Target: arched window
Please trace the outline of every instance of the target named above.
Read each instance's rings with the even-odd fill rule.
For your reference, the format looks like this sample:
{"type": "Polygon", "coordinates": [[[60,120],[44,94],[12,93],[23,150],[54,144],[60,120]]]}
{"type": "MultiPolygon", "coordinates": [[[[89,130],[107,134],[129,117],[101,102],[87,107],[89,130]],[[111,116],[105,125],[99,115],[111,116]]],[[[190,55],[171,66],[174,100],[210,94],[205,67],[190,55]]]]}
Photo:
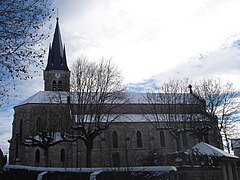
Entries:
{"type": "Polygon", "coordinates": [[[187,146],[187,136],[186,132],[182,132],[182,142],[183,146],[187,146]]]}
{"type": "Polygon", "coordinates": [[[52,83],[52,90],[56,90],[56,82],[55,79],[52,83]]]}
{"type": "Polygon", "coordinates": [[[63,162],[65,161],[65,150],[63,149],[61,149],[60,156],[60,161],[63,162]]]}
{"type": "Polygon", "coordinates": [[[20,143],[22,140],[23,126],[23,121],[24,120],[20,119],[19,126],[19,137],[20,143]]]}
{"type": "Polygon", "coordinates": [[[35,162],[38,163],[40,162],[40,152],[38,148],[35,152],[35,162]]]}
{"type": "Polygon", "coordinates": [[[39,116],[36,120],[36,131],[38,132],[42,132],[43,130],[42,121],[40,117],[39,116]]]}
{"type": "Polygon", "coordinates": [[[142,136],[140,131],[137,131],[137,135],[136,133],[137,139],[137,147],[142,147],[142,136]]]}
{"type": "Polygon", "coordinates": [[[165,135],[163,131],[160,131],[160,145],[161,147],[165,147],[166,146],[165,143],[165,135]]]}
{"type": "Polygon", "coordinates": [[[120,165],[120,154],[118,153],[113,153],[112,156],[113,163],[113,167],[119,167],[120,165]]]}
{"type": "Polygon", "coordinates": [[[209,138],[208,134],[205,134],[204,137],[204,141],[207,143],[209,143],[209,138]]]}
{"type": "Polygon", "coordinates": [[[116,131],[115,130],[112,134],[113,146],[113,148],[118,148],[118,139],[116,131]]]}
{"type": "Polygon", "coordinates": [[[60,81],[62,80],[58,81],[58,90],[62,90],[62,81],[60,81]]]}

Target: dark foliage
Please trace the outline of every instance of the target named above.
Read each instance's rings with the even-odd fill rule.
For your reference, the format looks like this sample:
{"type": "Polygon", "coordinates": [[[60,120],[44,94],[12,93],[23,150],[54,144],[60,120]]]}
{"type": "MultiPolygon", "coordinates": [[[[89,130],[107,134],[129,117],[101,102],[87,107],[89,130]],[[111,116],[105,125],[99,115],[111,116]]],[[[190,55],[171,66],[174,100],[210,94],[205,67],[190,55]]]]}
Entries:
{"type": "Polygon", "coordinates": [[[205,155],[200,153],[196,151],[192,151],[191,153],[184,152],[180,152],[163,155],[162,154],[158,155],[152,154],[149,155],[145,162],[145,165],[170,166],[181,166],[185,165],[190,166],[202,166],[211,167],[220,166],[220,158],[215,156],[209,155],[205,155]]]}

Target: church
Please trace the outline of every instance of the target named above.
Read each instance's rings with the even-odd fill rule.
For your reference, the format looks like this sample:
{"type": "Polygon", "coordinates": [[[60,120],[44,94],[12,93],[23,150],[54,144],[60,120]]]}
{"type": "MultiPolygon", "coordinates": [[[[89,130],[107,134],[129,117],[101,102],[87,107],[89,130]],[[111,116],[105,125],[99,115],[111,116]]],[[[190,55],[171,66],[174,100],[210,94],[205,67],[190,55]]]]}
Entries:
{"type": "MultiPolygon", "coordinates": [[[[93,140],[93,144],[91,148],[91,167],[120,167],[141,166],[149,164],[149,159],[154,158],[156,156],[173,152],[186,150],[202,140],[214,146],[221,148],[221,138],[216,117],[210,116],[205,110],[205,101],[193,93],[190,86],[190,93],[174,94],[157,94],[165,98],[178,97],[174,103],[163,101],[155,104],[155,111],[150,111],[151,105],[146,100],[146,94],[140,93],[127,92],[129,97],[129,101],[121,107],[121,117],[117,121],[113,121],[106,130],[101,133],[93,140]]],[[[86,167],[86,147],[84,143],[81,139],[69,140],[64,139],[62,134],[71,134],[72,130],[72,119],[78,115],[74,108],[70,112],[69,107],[77,106],[77,102],[71,97],[70,86],[70,71],[68,67],[65,47],[62,43],[58,17],[57,20],[53,41],[49,48],[48,61],[43,75],[44,85],[44,91],[40,91],[14,107],[14,117],[12,125],[12,138],[8,141],[10,142],[9,155],[9,164],[33,166],[70,167],[86,167]],[[36,141],[36,143],[29,143],[29,139],[36,141]]]]}

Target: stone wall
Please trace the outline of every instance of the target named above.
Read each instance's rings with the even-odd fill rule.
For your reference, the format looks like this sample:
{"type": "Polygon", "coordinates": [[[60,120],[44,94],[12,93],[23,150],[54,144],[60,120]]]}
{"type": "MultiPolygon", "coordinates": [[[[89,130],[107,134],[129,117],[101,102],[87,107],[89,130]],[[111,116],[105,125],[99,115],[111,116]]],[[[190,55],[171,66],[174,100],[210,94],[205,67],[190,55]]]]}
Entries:
{"type": "MultiPolygon", "coordinates": [[[[96,167],[103,166],[141,166],[146,164],[146,160],[149,156],[153,156],[177,151],[176,140],[171,133],[171,129],[166,128],[160,129],[156,129],[159,127],[165,127],[167,123],[163,122],[157,124],[148,122],[134,121],[131,120],[125,116],[122,116],[120,121],[112,123],[107,130],[94,139],[94,142],[92,152],[92,166],[96,167]],[[113,147],[113,132],[117,133],[117,147],[113,147]],[[140,146],[137,145],[137,132],[141,137],[141,141],[140,146]],[[164,133],[164,142],[162,145],[160,132],[164,133]]],[[[13,131],[12,138],[10,141],[10,155],[9,160],[10,164],[35,165],[41,166],[45,165],[43,159],[37,165],[35,162],[35,155],[37,148],[39,149],[41,158],[43,158],[44,152],[41,148],[35,147],[27,147],[20,143],[30,135],[36,135],[38,127],[38,118],[41,118],[42,128],[43,131],[52,132],[72,132],[71,128],[72,122],[69,121],[68,105],[60,104],[27,104],[21,106],[15,107],[15,111],[13,125],[13,131]],[[16,159],[16,153],[18,156],[16,159]]],[[[49,152],[50,156],[50,161],[52,166],[58,166],[62,167],[63,163],[59,163],[59,153],[61,149],[65,150],[67,163],[64,163],[64,166],[69,167],[84,167],[86,164],[86,151],[85,144],[80,139],[76,142],[65,144],[59,144],[54,147],[51,147],[49,152]]],[[[188,149],[200,141],[198,138],[189,131],[185,133],[187,142],[183,144],[183,138],[180,134],[180,150],[184,150],[188,149]]],[[[216,138],[217,133],[213,130],[211,130],[208,135],[210,144],[219,148],[219,143],[216,138]]],[[[193,124],[187,123],[182,123],[178,121],[171,124],[177,128],[189,127],[193,124]]],[[[132,111],[138,113],[137,117],[141,115],[138,108],[131,105],[132,111]]],[[[197,121],[195,125],[200,122],[200,126],[209,125],[209,121],[197,121]]]]}
{"type": "Polygon", "coordinates": [[[223,180],[223,178],[222,169],[219,167],[178,167],[178,172],[179,180],[223,180]]]}

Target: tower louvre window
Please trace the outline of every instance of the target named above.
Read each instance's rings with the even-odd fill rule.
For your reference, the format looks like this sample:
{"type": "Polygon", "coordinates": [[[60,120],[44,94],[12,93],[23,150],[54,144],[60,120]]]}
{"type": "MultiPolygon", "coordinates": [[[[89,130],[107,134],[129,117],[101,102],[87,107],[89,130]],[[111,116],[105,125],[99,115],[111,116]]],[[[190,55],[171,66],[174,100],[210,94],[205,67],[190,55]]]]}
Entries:
{"type": "Polygon", "coordinates": [[[52,90],[56,90],[56,82],[55,79],[52,83],[52,90]]]}
{"type": "Polygon", "coordinates": [[[62,80],[58,81],[58,90],[62,90],[62,81],[60,81],[62,80]]]}

